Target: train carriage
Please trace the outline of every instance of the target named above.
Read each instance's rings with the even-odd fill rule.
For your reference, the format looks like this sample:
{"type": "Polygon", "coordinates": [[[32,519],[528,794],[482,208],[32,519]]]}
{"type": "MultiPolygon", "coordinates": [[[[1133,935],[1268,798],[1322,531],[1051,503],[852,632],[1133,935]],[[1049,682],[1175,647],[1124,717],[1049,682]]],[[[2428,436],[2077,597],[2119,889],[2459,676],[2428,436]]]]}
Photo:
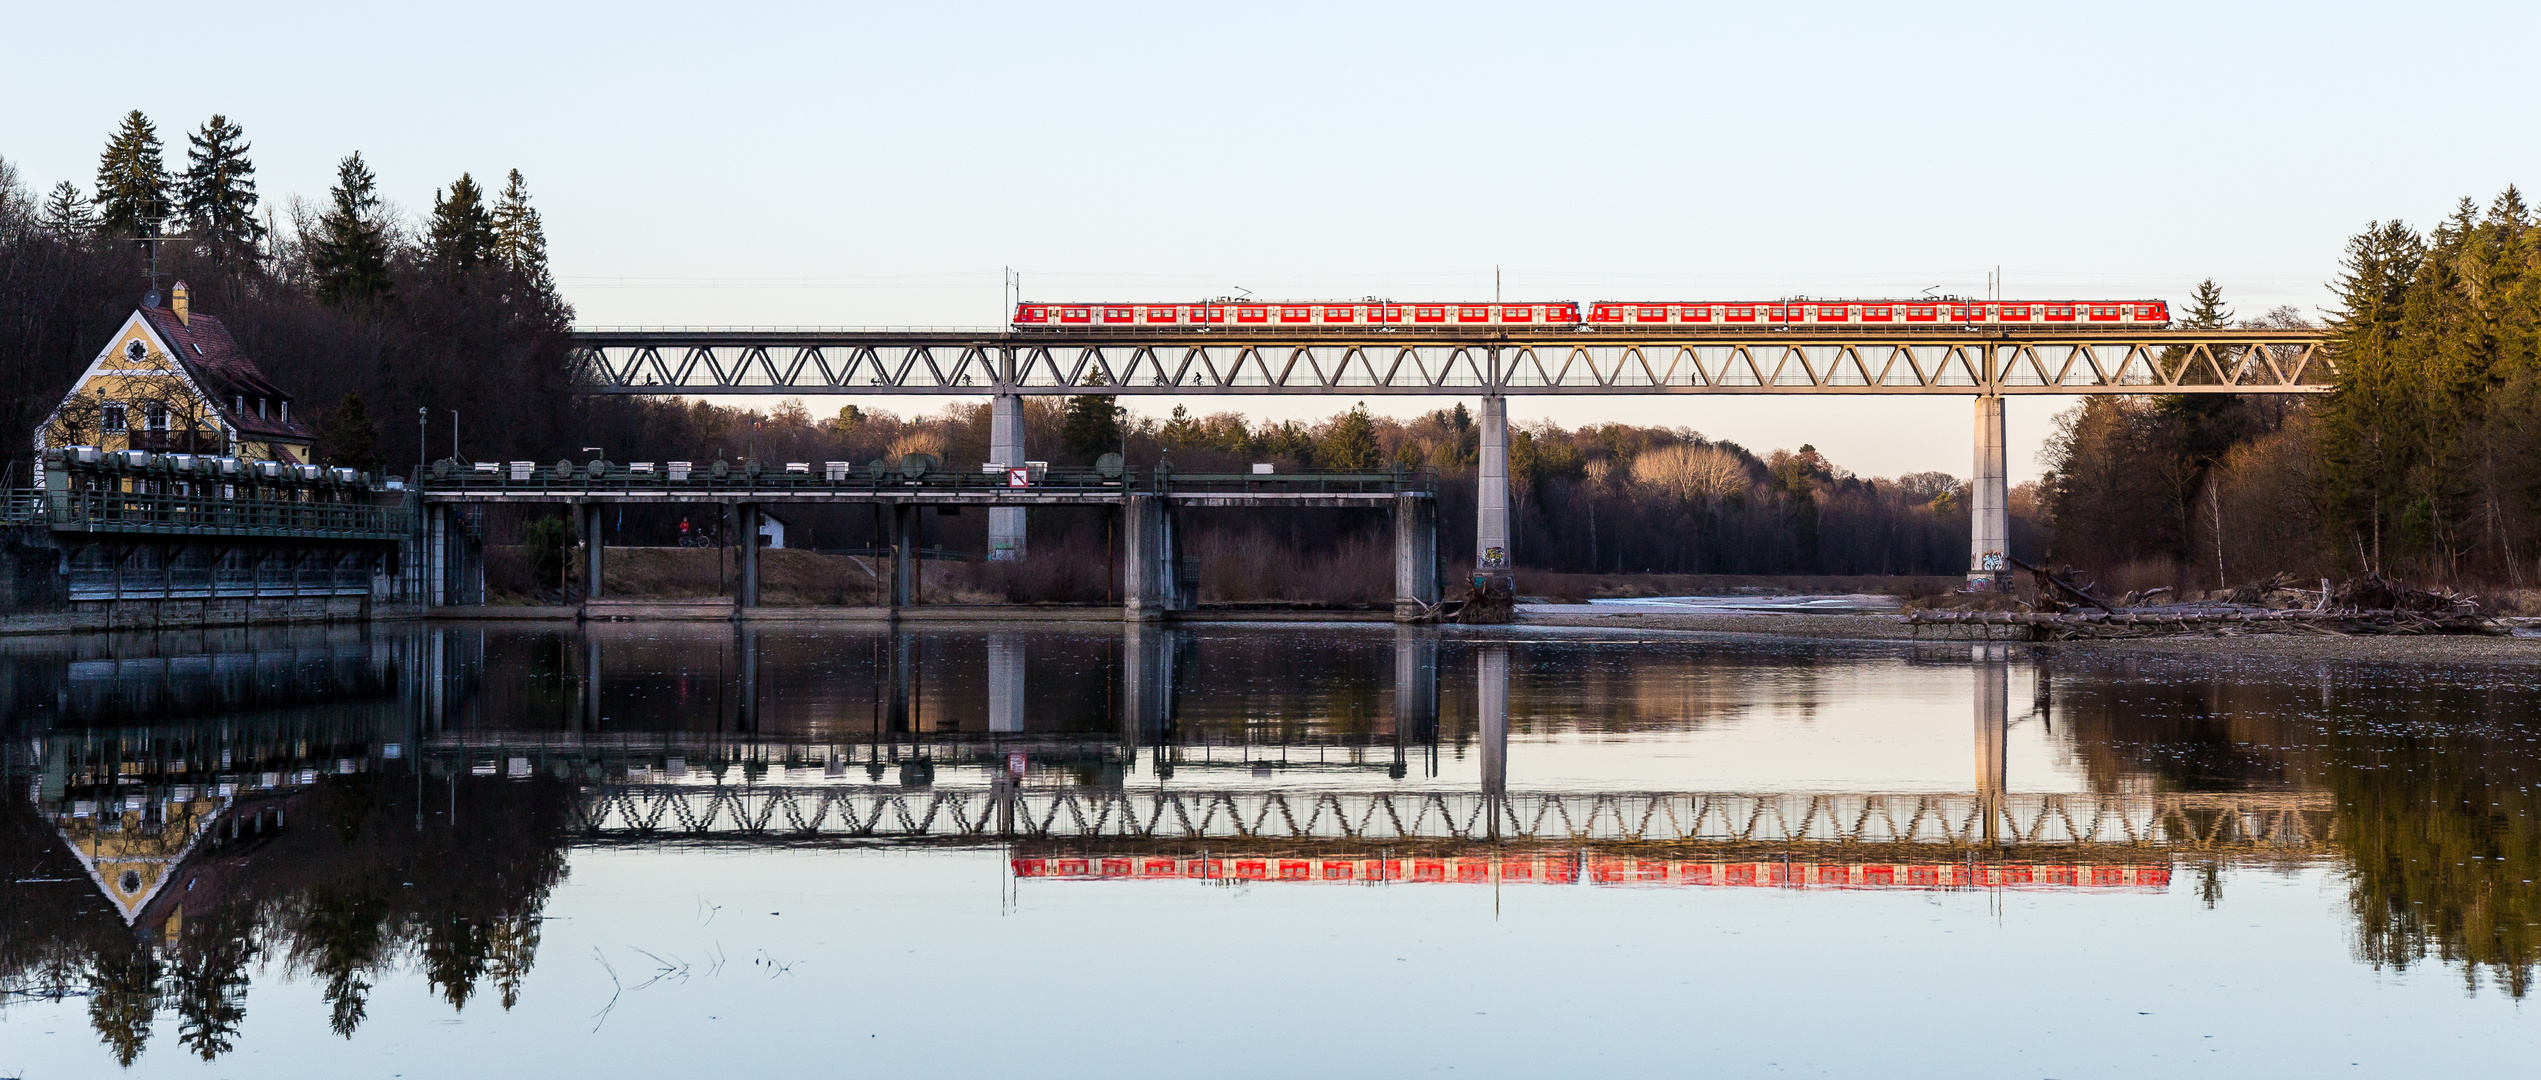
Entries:
{"type": "Polygon", "coordinates": [[[1575,327],[1581,323],[1579,305],[1569,302],[1500,303],[1496,302],[1264,301],[1217,301],[1191,304],[1096,303],[1020,303],[1015,309],[1013,326],[1023,329],[1278,329],[1355,330],[1401,328],[1444,328],[1473,329],[1575,327]]]}
{"type": "Polygon", "coordinates": [[[2155,300],[1976,301],[1968,300],[1794,300],[1771,302],[1683,302],[1607,301],[1590,303],[1584,325],[1593,328],[1687,327],[1728,329],[1745,327],[1954,328],[1996,325],[2128,328],[2165,325],[2170,321],[2166,302],[2155,300]]]}

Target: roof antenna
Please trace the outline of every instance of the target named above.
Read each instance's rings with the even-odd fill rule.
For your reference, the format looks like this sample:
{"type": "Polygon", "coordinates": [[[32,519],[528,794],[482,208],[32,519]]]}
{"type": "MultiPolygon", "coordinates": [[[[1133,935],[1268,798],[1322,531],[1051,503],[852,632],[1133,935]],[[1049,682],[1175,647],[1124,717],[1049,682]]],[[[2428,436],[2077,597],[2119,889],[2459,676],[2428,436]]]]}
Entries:
{"type": "Polygon", "coordinates": [[[1250,291],[1240,286],[1234,286],[1233,289],[1243,299],[1250,299],[1251,295],[1250,291]]]}

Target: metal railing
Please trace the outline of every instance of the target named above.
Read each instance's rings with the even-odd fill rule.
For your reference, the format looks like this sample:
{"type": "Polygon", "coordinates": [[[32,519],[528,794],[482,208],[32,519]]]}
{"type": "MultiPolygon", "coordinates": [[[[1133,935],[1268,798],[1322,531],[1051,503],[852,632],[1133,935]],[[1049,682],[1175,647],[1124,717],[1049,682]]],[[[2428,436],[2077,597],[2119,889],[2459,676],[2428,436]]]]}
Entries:
{"type": "Polygon", "coordinates": [[[175,535],[219,535],[374,540],[401,540],[409,530],[409,515],[403,507],[358,502],[304,501],[229,498],[207,495],[102,490],[56,491],[17,489],[9,492],[6,513],[10,525],[45,525],[56,531],[175,535]]]}
{"type": "Polygon", "coordinates": [[[684,495],[708,498],[772,495],[894,497],[1171,494],[1430,494],[1437,490],[1437,470],[1425,467],[1366,472],[1182,473],[1163,467],[1110,474],[1091,468],[1032,469],[1027,484],[1015,485],[1006,472],[935,470],[911,473],[870,464],[834,476],[819,464],[800,472],[764,465],[718,463],[688,469],[678,478],[662,463],[643,473],[612,462],[597,467],[547,466],[427,473],[421,488],[427,497],[446,500],[475,494],[512,496],[551,494],[560,499],[606,496],[684,495]]]}

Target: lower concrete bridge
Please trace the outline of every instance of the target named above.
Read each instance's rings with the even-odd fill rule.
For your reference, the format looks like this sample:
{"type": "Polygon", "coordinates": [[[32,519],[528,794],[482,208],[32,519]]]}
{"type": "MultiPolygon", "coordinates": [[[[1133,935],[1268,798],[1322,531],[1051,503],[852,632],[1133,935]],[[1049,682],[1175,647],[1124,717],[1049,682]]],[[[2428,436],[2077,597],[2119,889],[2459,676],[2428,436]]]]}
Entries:
{"type": "MultiPolygon", "coordinates": [[[[1093,468],[1071,469],[1028,463],[967,471],[947,469],[928,454],[851,468],[849,462],[793,463],[585,462],[436,463],[417,487],[424,516],[425,594],[440,604],[483,594],[481,557],[474,557],[465,509],[492,504],[550,504],[570,507],[583,543],[585,595],[597,600],[605,564],[603,514],[624,506],[710,505],[731,521],[731,535],[755,539],[768,507],[815,504],[865,504],[891,516],[892,607],[913,604],[924,508],[981,506],[989,511],[991,559],[1020,557],[1024,511],[1036,507],[1095,507],[1118,515],[1124,618],[1145,621],[1197,606],[1197,572],[1181,542],[1180,511],[1191,508],[1356,509],[1386,512],[1392,519],[1396,551],[1396,616],[1407,620],[1431,608],[1441,597],[1435,470],[1221,474],[1179,473],[1166,464],[1146,471],[1125,468],[1113,454],[1093,468]]],[[[741,608],[758,606],[760,574],[757,544],[740,543],[734,602],[741,608]]]]}

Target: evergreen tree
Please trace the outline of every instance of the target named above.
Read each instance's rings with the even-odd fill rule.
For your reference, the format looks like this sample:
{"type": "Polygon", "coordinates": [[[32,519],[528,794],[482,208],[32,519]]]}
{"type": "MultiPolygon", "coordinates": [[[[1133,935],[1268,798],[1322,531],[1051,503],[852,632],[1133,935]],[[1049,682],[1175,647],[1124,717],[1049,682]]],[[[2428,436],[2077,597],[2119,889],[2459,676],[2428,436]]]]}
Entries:
{"type": "Polygon", "coordinates": [[[330,192],[331,206],[320,216],[319,235],[309,242],[311,270],[316,279],[318,299],[329,304],[370,302],[385,298],[392,287],[388,274],[389,244],[386,223],[380,220],[375,177],[357,152],[340,161],[338,182],[330,192]]]}
{"type": "Polygon", "coordinates": [[[172,183],[163,161],[162,145],[151,122],[137,109],[129,112],[102,154],[97,177],[97,203],[102,230],[114,237],[144,236],[145,222],[155,222],[170,211],[172,183]]]}
{"type": "Polygon", "coordinates": [[[92,203],[83,195],[77,186],[68,181],[60,181],[53,189],[44,203],[39,215],[38,224],[47,233],[59,240],[68,241],[86,238],[94,233],[98,225],[97,217],[92,203]]]}
{"type": "Polygon", "coordinates": [[[357,391],[348,391],[337,406],[323,413],[315,426],[315,458],[324,464],[373,471],[381,467],[382,458],[378,446],[378,432],[375,425],[367,416],[364,404],[357,391]]]}
{"type": "MultiPolygon", "coordinates": [[[[1123,448],[1122,410],[1111,395],[1088,394],[1069,397],[1064,408],[1061,435],[1062,448],[1074,462],[1089,463],[1104,453],[1118,452],[1123,448]]],[[[1099,385],[1099,378],[1088,383],[1099,385]]]]}
{"type": "Polygon", "coordinates": [[[255,258],[266,235],[266,227],[257,217],[258,202],[253,165],[248,156],[251,145],[243,141],[243,129],[217,113],[188,138],[188,170],[178,185],[180,210],[193,232],[199,248],[217,262],[255,258]]]}
{"type": "Polygon", "coordinates": [[[2195,288],[2189,309],[2180,325],[2188,329],[2215,329],[2228,327],[2233,314],[2225,304],[2221,290],[2213,279],[2209,278],[2200,282],[2195,288]]]}
{"type": "Polygon", "coordinates": [[[1361,472],[1374,471],[1382,466],[1382,457],[1372,420],[1363,401],[1336,419],[1315,446],[1315,463],[1320,468],[1334,471],[1361,472]]]}
{"type": "Polygon", "coordinates": [[[440,190],[435,192],[434,212],[427,231],[425,256],[429,265],[442,273],[461,277],[487,267],[497,255],[498,239],[494,217],[484,205],[482,191],[469,174],[464,173],[449,188],[446,197],[440,190]]]}
{"type": "Polygon", "coordinates": [[[530,204],[524,180],[519,170],[513,168],[492,212],[492,227],[496,237],[495,253],[505,267],[529,279],[541,289],[551,288],[547,249],[540,214],[530,204]]]}
{"type": "Polygon", "coordinates": [[[2370,573],[2384,570],[2388,526],[2404,503],[2404,479],[2410,467],[2423,457],[2422,429],[2414,400],[2414,373],[2402,335],[2407,294],[2426,254],[2423,240],[2400,221],[2376,222],[2350,240],[2336,287],[2342,303],[2331,325],[2338,382],[2322,414],[2325,467],[2333,508],[2331,549],[2352,552],[2370,573]]]}

